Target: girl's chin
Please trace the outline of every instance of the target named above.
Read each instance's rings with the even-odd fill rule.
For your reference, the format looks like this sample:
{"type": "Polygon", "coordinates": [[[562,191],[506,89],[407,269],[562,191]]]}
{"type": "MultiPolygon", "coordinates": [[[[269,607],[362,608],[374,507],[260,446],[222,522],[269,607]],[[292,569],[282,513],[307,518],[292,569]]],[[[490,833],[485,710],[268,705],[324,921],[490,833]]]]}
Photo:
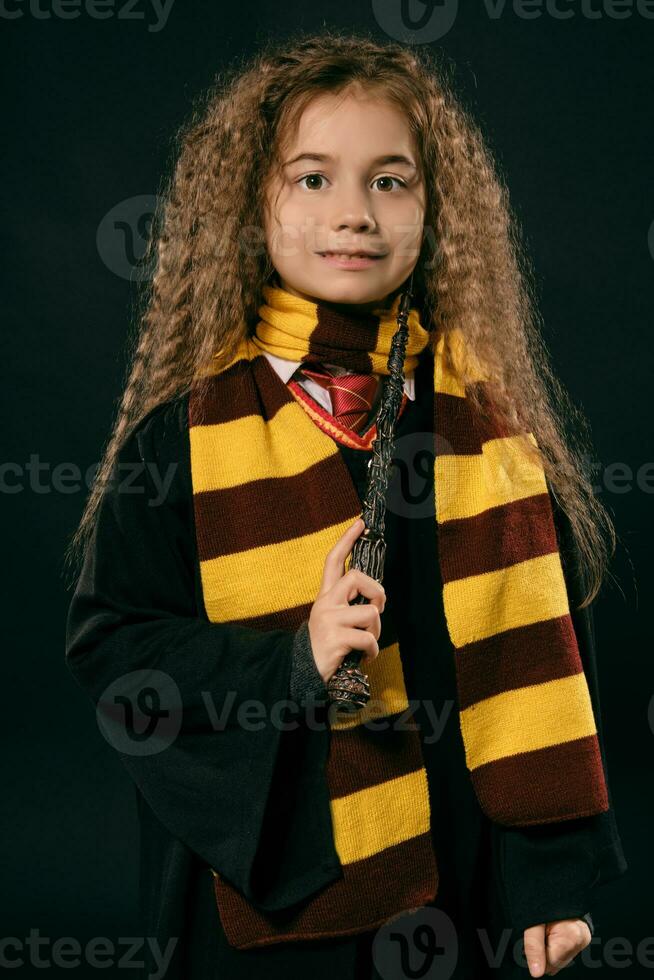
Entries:
{"type": "Polygon", "coordinates": [[[379,306],[393,293],[397,292],[397,288],[390,284],[386,286],[382,283],[361,280],[346,272],[314,279],[297,287],[287,283],[283,288],[295,294],[337,304],[370,304],[379,306]]]}

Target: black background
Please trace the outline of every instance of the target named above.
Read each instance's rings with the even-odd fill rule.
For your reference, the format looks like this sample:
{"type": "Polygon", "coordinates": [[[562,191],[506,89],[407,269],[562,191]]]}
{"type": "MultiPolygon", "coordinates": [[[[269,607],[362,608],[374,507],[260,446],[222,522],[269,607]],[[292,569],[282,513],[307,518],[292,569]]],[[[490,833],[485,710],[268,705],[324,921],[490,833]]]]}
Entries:
{"type": "MultiPolygon", "coordinates": [[[[152,8],[141,1],[130,10],[119,0],[105,20],[80,5],[78,17],[66,20],[50,6],[14,2],[0,16],[4,55],[4,175],[9,243],[5,250],[4,321],[5,475],[2,481],[6,578],[3,710],[5,827],[0,937],[28,938],[31,929],[50,939],[136,936],[137,827],[132,784],[96,725],[93,708],[64,665],[64,626],[69,597],[63,575],[62,552],[81,515],[87,484],[70,479],[67,493],[57,488],[53,473],[61,463],[87,468],[98,461],[122,387],[125,343],[136,289],[127,276],[109,268],[96,239],[104,217],[121,202],[157,192],[175,130],[188,114],[192,101],[227,61],[254,50],[261,38],[327,26],[367,30],[385,39],[370,2],[212,5],[176,0],[160,30],[152,8]]],[[[592,976],[610,976],[604,944],[621,936],[633,945],[615,956],[633,975],[654,976],[635,946],[654,933],[651,912],[651,812],[645,799],[651,776],[652,726],[648,720],[652,683],[650,538],[654,489],[650,403],[654,221],[651,96],[654,89],[654,21],[626,6],[624,20],[611,16],[608,2],[558,2],[570,19],[547,13],[527,19],[508,3],[497,17],[482,3],[467,3],[444,36],[432,43],[455,62],[457,92],[481,124],[504,175],[534,263],[545,334],[557,372],[592,425],[597,457],[596,490],[613,515],[620,538],[612,575],[595,607],[602,702],[610,780],[630,873],[597,892],[594,908],[602,947],[593,956],[603,964],[592,976]]],[[[87,964],[61,973],[77,978],[101,974],[87,964]]],[[[14,975],[44,975],[27,965],[14,975]]],[[[110,247],[130,251],[120,236],[110,247]]],[[[103,976],[136,975],[110,969],[103,976]]]]}

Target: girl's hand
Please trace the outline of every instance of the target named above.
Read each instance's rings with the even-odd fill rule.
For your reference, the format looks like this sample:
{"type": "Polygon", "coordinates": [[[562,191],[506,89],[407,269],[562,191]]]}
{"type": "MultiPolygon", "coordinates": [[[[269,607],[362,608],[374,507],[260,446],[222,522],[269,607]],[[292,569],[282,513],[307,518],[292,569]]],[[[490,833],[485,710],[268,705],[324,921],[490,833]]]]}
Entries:
{"type": "Polygon", "coordinates": [[[566,919],[530,927],[524,930],[524,949],[531,976],[555,975],[562,968],[568,966],[579,952],[589,945],[591,940],[591,931],[586,921],[582,919],[566,919]]]}
{"type": "Polygon", "coordinates": [[[364,529],[364,521],[360,518],[347,529],[326,556],[320,590],[311,610],[308,623],[312,649],[318,670],[326,684],[349,652],[354,649],[364,652],[362,663],[374,659],[379,653],[378,641],[381,630],[380,614],[384,609],[386,601],[385,590],[376,580],[357,569],[351,569],[344,574],[344,563],[352,548],[356,539],[364,529]],[[370,599],[369,603],[350,606],[349,601],[355,598],[359,593],[370,599]]]}

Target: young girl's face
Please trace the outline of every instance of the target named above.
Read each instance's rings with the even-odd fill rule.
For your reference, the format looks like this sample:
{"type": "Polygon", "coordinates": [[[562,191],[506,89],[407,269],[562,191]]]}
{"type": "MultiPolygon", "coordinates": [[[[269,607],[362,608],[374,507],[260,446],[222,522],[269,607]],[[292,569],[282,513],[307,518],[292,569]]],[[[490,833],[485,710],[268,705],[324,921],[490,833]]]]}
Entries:
{"type": "Polygon", "coordinates": [[[353,91],[344,95],[319,95],[304,109],[294,141],[283,148],[283,178],[274,177],[267,188],[265,216],[266,247],[284,289],[305,299],[374,306],[403,284],[417,263],[421,247],[426,198],[420,162],[404,115],[380,97],[353,91]],[[320,253],[371,252],[378,257],[350,266],[320,253]]]}

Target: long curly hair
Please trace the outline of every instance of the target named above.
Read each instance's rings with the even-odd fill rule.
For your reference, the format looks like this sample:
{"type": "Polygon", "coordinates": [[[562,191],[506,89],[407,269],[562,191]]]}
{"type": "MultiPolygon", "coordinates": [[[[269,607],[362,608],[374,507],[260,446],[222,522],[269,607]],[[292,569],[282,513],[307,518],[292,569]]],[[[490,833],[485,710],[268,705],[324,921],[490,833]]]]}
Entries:
{"type": "MultiPolygon", "coordinates": [[[[615,528],[607,511],[594,495],[583,464],[591,446],[587,423],[554,374],[538,327],[531,268],[509,202],[508,192],[479,129],[452,91],[451,67],[431,51],[377,40],[367,35],[327,31],[268,43],[243,65],[237,58],[194,103],[189,118],[177,132],[170,175],[162,177],[145,260],[155,270],[136,302],[136,320],[131,333],[126,382],[114,422],[79,525],[68,546],[65,560],[73,565],[84,557],[103,490],[122,444],[139,422],[156,406],[188,391],[212,357],[215,371],[229,364],[240,341],[256,327],[263,286],[276,272],[264,245],[252,243],[262,226],[267,186],[282,164],[281,150],[296,127],[303,108],[318,94],[343,93],[352,86],[385,99],[404,112],[422,162],[427,198],[424,241],[414,274],[414,299],[434,347],[439,336],[458,328],[468,348],[491,375],[494,413],[515,428],[532,432],[550,490],[567,515],[581,559],[585,606],[597,596],[616,544],[615,528]]],[[[484,410],[473,384],[469,392],[474,407],[484,410]]],[[[465,384],[467,366],[458,364],[465,384]]]]}

